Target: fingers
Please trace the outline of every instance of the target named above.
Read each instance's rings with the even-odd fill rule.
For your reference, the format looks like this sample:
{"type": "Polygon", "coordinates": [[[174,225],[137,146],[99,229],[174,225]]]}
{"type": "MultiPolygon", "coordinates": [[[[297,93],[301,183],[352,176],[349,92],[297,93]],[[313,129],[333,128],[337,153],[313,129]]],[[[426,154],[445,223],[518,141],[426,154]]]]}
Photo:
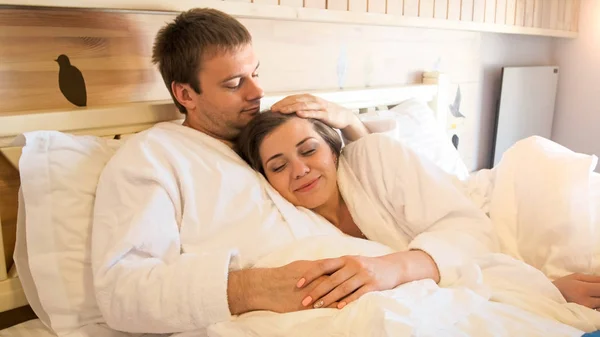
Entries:
{"type": "Polygon", "coordinates": [[[297,95],[292,95],[288,96],[277,102],[271,106],[271,110],[276,112],[280,111],[284,107],[292,105],[296,103],[311,102],[318,102],[319,100],[318,98],[312,95],[308,94],[299,94],[297,95]]]}
{"type": "Polygon", "coordinates": [[[324,108],[319,102],[309,101],[307,102],[292,102],[288,104],[282,105],[278,107],[278,110],[270,109],[274,111],[286,114],[304,110],[320,110],[324,108]]]}
{"type": "MultiPolygon", "coordinates": [[[[326,280],[321,283],[311,291],[309,293],[303,300],[302,303],[303,306],[307,306],[318,303],[317,299],[321,299],[335,289],[341,285],[355,275],[356,271],[346,267],[337,271],[326,280]]],[[[326,303],[324,302],[316,307],[326,307],[337,299],[333,299],[326,303]]]]}
{"type": "Polygon", "coordinates": [[[296,113],[299,117],[306,118],[310,118],[324,120],[327,116],[327,115],[326,111],[322,110],[299,110],[301,111],[296,111],[296,113]]]}
{"type": "Polygon", "coordinates": [[[362,287],[345,298],[340,300],[337,306],[338,309],[342,309],[344,307],[348,304],[356,300],[361,297],[365,294],[372,291],[372,289],[368,286],[364,286],[362,287]]]}
{"type": "Polygon", "coordinates": [[[328,275],[332,274],[343,267],[345,263],[342,258],[334,258],[330,259],[325,259],[317,261],[314,261],[315,266],[312,268],[310,268],[296,284],[297,288],[302,288],[309,284],[318,278],[324,275],[328,275]]]}
{"type": "Polygon", "coordinates": [[[591,283],[599,283],[600,285],[600,276],[583,274],[575,274],[575,278],[581,281],[591,283]]]}
{"type": "Polygon", "coordinates": [[[363,286],[365,283],[364,279],[358,275],[355,275],[349,279],[338,286],[329,293],[322,298],[314,302],[313,307],[315,308],[328,307],[330,304],[340,300],[352,294],[356,290],[363,286]]]}

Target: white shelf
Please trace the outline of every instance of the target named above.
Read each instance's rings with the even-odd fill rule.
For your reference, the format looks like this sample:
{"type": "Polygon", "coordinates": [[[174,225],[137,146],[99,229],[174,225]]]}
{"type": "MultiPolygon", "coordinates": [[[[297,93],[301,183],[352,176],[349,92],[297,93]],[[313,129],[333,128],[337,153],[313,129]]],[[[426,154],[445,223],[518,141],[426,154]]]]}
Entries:
{"type": "Polygon", "coordinates": [[[145,11],[178,12],[197,7],[210,7],[218,9],[238,17],[284,20],[354,24],[413,27],[452,30],[460,30],[557,37],[566,38],[574,38],[579,34],[574,31],[568,31],[475,22],[402,16],[385,14],[353,12],[257,4],[246,2],[211,0],[180,0],[172,2],[161,0],[89,0],[83,1],[77,0],[2,0],[1,5],[84,8],[93,9],[145,11]]]}

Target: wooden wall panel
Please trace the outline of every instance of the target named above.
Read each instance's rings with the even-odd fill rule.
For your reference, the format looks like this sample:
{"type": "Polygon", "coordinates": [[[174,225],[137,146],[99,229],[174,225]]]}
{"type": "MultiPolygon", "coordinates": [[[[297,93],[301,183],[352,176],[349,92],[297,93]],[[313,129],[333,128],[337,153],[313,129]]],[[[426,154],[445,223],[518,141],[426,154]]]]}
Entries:
{"type": "Polygon", "coordinates": [[[9,163],[2,153],[0,153],[0,200],[1,228],[4,245],[4,253],[6,266],[9,270],[13,264],[12,259],[16,238],[16,226],[18,199],[18,191],[20,184],[18,171],[9,163]]]}
{"type": "Polygon", "coordinates": [[[435,0],[420,0],[419,9],[419,17],[428,18],[433,18],[434,14],[435,0]]]}
{"type": "Polygon", "coordinates": [[[482,23],[485,21],[486,9],[486,0],[474,0],[473,7],[473,21],[482,23]]]}
{"type": "Polygon", "coordinates": [[[388,14],[397,15],[402,15],[403,9],[403,0],[387,0],[387,12],[388,14]]]}
{"type": "Polygon", "coordinates": [[[279,0],[279,4],[283,6],[294,7],[302,7],[304,2],[303,0],[279,0]]]}
{"type": "Polygon", "coordinates": [[[461,18],[462,2],[461,0],[448,0],[448,17],[447,15],[448,20],[460,20],[461,18]]]}
{"type": "Polygon", "coordinates": [[[82,72],[87,94],[87,106],[108,105],[152,99],[157,100],[170,98],[158,72],[151,62],[151,50],[155,35],[165,21],[172,19],[175,15],[161,15],[90,11],[0,9],[0,94],[1,100],[0,113],[40,109],[78,109],[61,92],[59,82],[59,65],[55,60],[63,53],[70,59],[70,64],[82,72]]]}
{"type": "Polygon", "coordinates": [[[367,12],[367,0],[348,0],[349,7],[349,11],[356,12],[367,12]]]}
{"type": "Polygon", "coordinates": [[[460,19],[463,21],[473,21],[474,13],[473,14],[474,4],[474,0],[462,0],[461,3],[461,12],[460,19]]]}
{"type": "Polygon", "coordinates": [[[403,13],[404,16],[418,17],[419,13],[419,0],[404,0],[403,13]]]}
{"type": "Polygon", "coordinates": [[[556,29],[558,26],[558,14],[559,0],[545,0],[543,18],[543,28],[552,29],[556,29]]]}
{"type": "Polygon", "coordinates": [[[534,25],[534,20],[535,12],[534,14],[535,6],[535,0],[525,0],[525,22],[524,26],[529,27],[533,27],[534,25]]]}
{"type": "Polygon", "coordinates": [[[334,10],[348,11],[348,0],[327,0],[327,9],[334,10]]]}
{"type": "Polygon", "coordinates": [[[525,24],[525,5],[526,0],[517,0],[516,2],[515,17],[515,25],[518,26],[524,26],[525,24]]]}
{"type": "Polygon", "coordinates": [[[385,13],[386,11],[386,0],[368,0],[368,12],[375,13],[385,13]]]}
{"type": "Polygon", "coordinates": [[[562,30],[571,30],[573,11],[574,9],[572,0],[565,0],[563,20],[562,30]]]}
{"type": "Polygon", "coordinates": [[[491,24],[496,23],[496,7],[497,1],[495,0],[486,0],[485,3],[485,14],[484,21],[485,23],[489,23],[491,24]]]}
{"type": "Polygon", "coordinates": [[[561,30],[564,29],[565,14],[566,4],[566,0],[558,0],[557,14],[557,20],[555,25],[555,29],[561,30]]]}
{"type": "Polygon", "coordinates": [[[581,0],[573,0],[573,6],[571,22],[570,31],[578,31],[579,21],[580,10],[581,0]]]}
{"type": "Polygon", "coordinates": [[[497,0],[496,13],[496,23],[498,24],[502,24],[502,25],[506,24],[506,22],[507,0],[497,0]]]}
{"type": "Polygon", "coordinates": [[[516,25],[516,10],[517,0],[506,0],[506,14],[505,21],[507,25],[516,25]]]}
{"type": "Polygon", "coordinates": [[[279,1],[277,0],[252,0],[252,3],[260,4],[265,5],[278,5],[279,3],[279,1]]]}
{"type": "Polygon", "coordinates": [[[448,0],[435,0],[434,17],[437,19],[447,19],[448,13],[448,0]]]}
{"type": "Polygon", "coordinates": [[[542,27],[543,20],[544,6],[547,5],[546,1],[544,0],[534,0],[534,6],[533,23],[533,27],[540,28],[542,27]]]}
{"type": "Polygon", "coordinates": [[[304,0],[304,7],[309,8],[325,9],[327,7],[325,4],[325,0],[304,0]]]}

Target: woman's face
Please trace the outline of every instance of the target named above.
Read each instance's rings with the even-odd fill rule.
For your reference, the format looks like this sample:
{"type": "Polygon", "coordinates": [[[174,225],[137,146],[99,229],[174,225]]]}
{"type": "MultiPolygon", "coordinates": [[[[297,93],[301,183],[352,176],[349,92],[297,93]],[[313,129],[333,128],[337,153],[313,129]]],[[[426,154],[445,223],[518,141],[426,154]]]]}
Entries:
{"type": "Polygon", "coordinates": [[[259,152],[266,177],[270,183],[280,194],[294,205],[312,209],[318,208],[325,203],[338,192],[337,183],[336,158],[330,147],[314,129],[310,121],[300,118],[291,118],[265,137],[260,147],[259,152]]]}

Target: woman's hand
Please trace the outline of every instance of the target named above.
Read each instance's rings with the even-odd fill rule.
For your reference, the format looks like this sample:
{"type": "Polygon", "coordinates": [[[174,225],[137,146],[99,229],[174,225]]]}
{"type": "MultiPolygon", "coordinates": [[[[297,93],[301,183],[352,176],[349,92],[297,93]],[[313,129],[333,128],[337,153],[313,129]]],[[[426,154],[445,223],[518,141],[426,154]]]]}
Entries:
{"type": "Polygon", "coordinates": [[[352,111],[337,104],[309,94],[301,94],[288,96],[272,105],[271,110],[275,112],[279,112],[284,114],[295,113],[300,117],[317,119],[334,128],[341,129],[345,138],[352,141],[356,140],[369,133],[367,129],[359,119],[352,111]]]}
{"type": "Polygon", "coordinates": [[[338,258],[319,260],[318,267],[307,271],[297,284],[298,288],[305,287],[315,280],[324,275],[330,275],[330,277],[319,284],[301,301],[304,307],[311,305],[315,308],[329,307],[334,303],[339,302],[336,308],[340,309],[367,293],[373,291],[380,291],[392,289],[399,285],[412,281],[428,278],[433,278],[437,282],[439,278],[439,273],[432,259],[425,253],[421,251],[408,251],[395,253],[379,257],[345,256],[338,258]],[[414,267],[423,263],[432,265],[421,267],[423,266],[414,267]]]}
{"type": "Polygon", "coordinates": [[[554,281],[553,284],[558,288],[565,299],[569,302],[576,303],[593,309],[600,310],[600,276],[587,275],[576,273],[565,276],[554,281]]]}

